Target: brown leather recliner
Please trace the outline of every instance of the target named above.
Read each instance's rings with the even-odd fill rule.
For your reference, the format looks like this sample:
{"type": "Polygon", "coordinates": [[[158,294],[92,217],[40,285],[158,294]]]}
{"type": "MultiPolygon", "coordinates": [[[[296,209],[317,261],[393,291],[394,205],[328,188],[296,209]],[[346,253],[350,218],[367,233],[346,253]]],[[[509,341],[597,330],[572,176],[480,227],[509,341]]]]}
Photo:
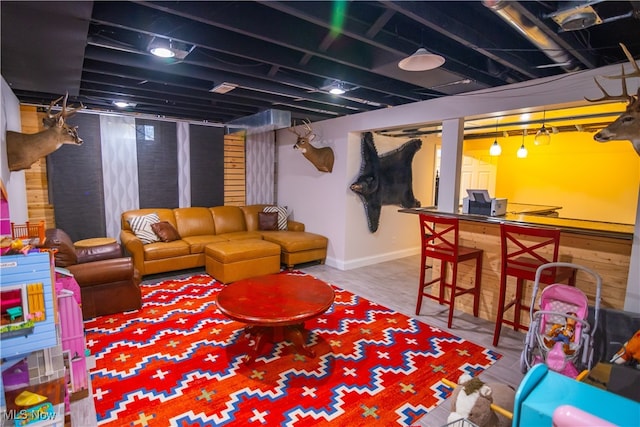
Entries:
{"type": "Polygon", "coordinates": [[[57,249],[54,256],[56,267],[61,267],[70,271],[81,288],[82,310],[84,320],[99,316],[140,309],[141,305],[141,293],[139,285],[141,281],[141,274],[135,269],[131,257],[122,257],[122,251],[119,244],[115,243],[85,248],[75,247],[69,236],[62,229],[46,229],[45,234],[45,241],[42,246],[48,249],[57,249]]]}

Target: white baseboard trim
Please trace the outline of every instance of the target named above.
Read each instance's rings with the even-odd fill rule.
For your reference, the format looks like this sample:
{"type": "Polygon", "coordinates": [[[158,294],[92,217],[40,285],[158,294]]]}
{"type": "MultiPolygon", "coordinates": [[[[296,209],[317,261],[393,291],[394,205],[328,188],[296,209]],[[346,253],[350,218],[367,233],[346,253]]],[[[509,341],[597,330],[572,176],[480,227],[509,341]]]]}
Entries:
{"type": "Polygon", "coordinates": [[[327,265],[340,270],[349,270],[375,264],[420,254],[421,252],[420,247],[416,247],[398,251],[390,252],[367,257],[364,257],[347,261],[329,257],[326,258],[325,263],[327,265]]]}

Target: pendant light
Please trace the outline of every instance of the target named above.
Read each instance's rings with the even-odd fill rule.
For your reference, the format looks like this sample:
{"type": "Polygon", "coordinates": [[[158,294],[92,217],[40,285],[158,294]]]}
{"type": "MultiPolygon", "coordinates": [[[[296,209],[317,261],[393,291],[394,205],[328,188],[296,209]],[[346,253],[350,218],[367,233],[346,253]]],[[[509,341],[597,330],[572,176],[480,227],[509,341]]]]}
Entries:
{"type": "Polygon", "coordinates": [[[421,46],[419,49],[407,58],[401,60],[398,64],[399,68],[406,71],[425,71],[437,68],[444,64],[445,58],[439,55],[431,53],[421,46]]]}
{"type": "Polygon", "coordinates": [[[490,148],[490,155],[493,156],[499,156],[501,153],[501,147],[498,142],[497,140],[498,130],[498,121],[496,118],[496,129],[495,127],[496,135],[494,141],[490,148]]]}
{"type": "Polygon", "coordinates": [[[520,158],[526,158],[528,153],[528,152],[524,144],[524,140],[527,133],[526,128],[523,132],[523,135],[521,147],[517,150],[517,157],[520,158]]]}
{"type": "Polygon", "coordinates": [[[543,111],[543,122],[542,126],[535,135],[534,142],[535,145],[549,145],[551,136],[550,133],[545,126],[546,111],[543,111]]]}
{"type": "Polygon", "coordinates": [[[431,53],[424,48],[424,31],[422,31],[421,38],[421,46],[411,55],[399,61],[398,66],[401,69],[407,71],[425,71],[437,68],[444,64],[445,58],[439,55],[431,53]]]}

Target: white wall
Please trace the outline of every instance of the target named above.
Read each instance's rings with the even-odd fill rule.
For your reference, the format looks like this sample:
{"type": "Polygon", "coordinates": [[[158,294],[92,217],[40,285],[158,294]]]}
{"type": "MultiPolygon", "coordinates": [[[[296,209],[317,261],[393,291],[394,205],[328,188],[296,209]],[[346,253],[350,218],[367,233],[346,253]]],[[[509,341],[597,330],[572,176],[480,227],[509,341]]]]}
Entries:
{"type": "Polygon", "coordinates": [[[11,221],[20,224],[25,223],[28,219],[25,175],[24,171],[11,172],[8,167],[6,147],[6,130],[21,132],[21,127],[20,110],[19,101],[3,77],[2,76],[1,87],[1,101],[0,108],[1,112],[0,121],[0,134],[1,138],[0,149],[0,176],[5,185],[8,194],[10,215],[11,221]]]}
{"type": "MultiPolygon", "coordinates": [[[[387,206],[383,208],[378,232],[371,234],[368,229],[362,203],[349,187],[358,174],[361,162],[360,132],[401,126],[450,121],[454,125],[457,119],[489,115],[496,116],[506,112],[551,105],[568,107],[584,103],[584,97],[597,98],[602,95],[593,80],[596,76],[620,74],[620,67],[616,65],[559,77],[548,78],[462,95],[452,96],[313,123],[312,128],[317,135],[313,142],[317,146],[330,146],[335,152],[335,165],[332,173],[320,173],[297,152],[291,149],[296,137],[285,129],[278,132],[277,154],[279,165],[277,183],[279,204],[288,205],[292,210],[295,219],[305,223],[308,231],[320,233],[329,238],[327,264],[340,269],[349,269],[418,252],[418,225],[416,215],[397,213],[399,207],[387,206]]],[[[640,261],[637,255],[632,257],[627,299],[632,299],[629,305],[640,308],[640,283],[630,281],[640,269],[640,261]]],[[[456,159],[461,146],[450,143],[451,137],[443,134],[442,159],[456,159]]],[[[440,188],[456,189],[455,175],[446,169],[441,175],[440,188]]],[[[616,94],[621,92],[620,80],[599,80],[609,93],[616,94]]],[[[456,203],[455,191],[441,191],[439,204],[446,205],[456,203]]],[[[635,229],[634,254],[640,253],[639,245],[640,225],[637,220],[635,229]]],[[[630,94],[638,90],[638,79],[630,79],[627,83],[630,94]]],[[[443,163],[443,167],[455,167],[443,163]]]]}

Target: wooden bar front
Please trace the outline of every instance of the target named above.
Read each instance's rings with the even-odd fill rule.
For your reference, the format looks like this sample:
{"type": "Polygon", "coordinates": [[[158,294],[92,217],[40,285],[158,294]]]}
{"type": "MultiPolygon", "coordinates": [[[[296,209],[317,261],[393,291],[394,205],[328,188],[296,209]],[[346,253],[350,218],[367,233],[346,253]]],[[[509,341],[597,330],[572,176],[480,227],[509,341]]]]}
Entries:
{"type": "MultiPolygon", "coordinates": [[[[574,263],[588,268],[599,274],[602,280],[601,308],[623,309],[625,299],[632,246],[632,233],[604,230],[578,229],[574,230],[560,226],[562,230],[559,254],[559,261],[574,263]]],[[[483,249],[484,253],[483,264],[480,307],[480,318],[495,322],[499,292],[501,254],[500,247],[500,221],[509,221],[522,224],[523,222],[497,217],[482,217],[477,215],[451,214],[430,211],[434,213],[457,216],[460,220],[460,245],[483,249]]],[[[591,275],[583,271],[578,271],[576,286],[582,290],[589,297],[590,305],[595,301],[596,285],[591,275]]],[[[465,286],[470,285],[473,281],[473,263],[459,263],[458,283],[465,286]]],[[[472,296],[461,296],[456,299],[455,308],[472,314],[472,296]]],[[[510,278],[508,282],[507,300],[515,294],[515,279],[510,278]]],[[[433,262],[432,277],[439,277],[439,262],[433,262]]],[[[526,302],[530,302],[533,282],[527,284],[526,302]]],[[[419,213],[421,209],[403,209],[402,212],[419,213]]],[[[546,226],[559,226],[544,218],[546,226]]],[[[506,317],[511,318],[513,310],[510,310],[506,317]]]]}

